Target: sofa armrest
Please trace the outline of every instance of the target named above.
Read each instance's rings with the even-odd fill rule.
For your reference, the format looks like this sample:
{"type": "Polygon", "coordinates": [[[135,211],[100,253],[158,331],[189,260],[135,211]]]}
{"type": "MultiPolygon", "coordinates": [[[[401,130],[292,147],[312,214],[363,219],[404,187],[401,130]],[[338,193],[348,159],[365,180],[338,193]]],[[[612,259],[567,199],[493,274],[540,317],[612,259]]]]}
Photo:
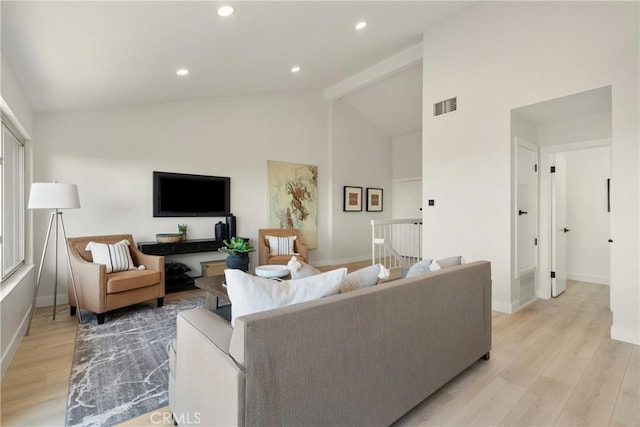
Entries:
{"type": "Polygon", "coordinates": [[[68,291],[69,304],[73,306],[77,304],[82,308],[98,313],[102,313],[106,311],[106,303],[103,297],[106,293],[106,266],[87,261],[74,251],[73,248],[69,247],[69,257],[78,295],[78,303],[76,301],[72,284],[70,279],[67,287],[68,291]]]}
{"type": "Polygon", "coordinates": [[[144,265],[147,270],[156,271],[160,272],[160,283],[158,287],[157,298],[164,297],[165,293],[165,261],[164,256],[149,255],[144,253],[137,249],[136,245],[131,245],[130,248],[132,259],[137,266],[144,265]]]}
{"type": "Polygon", "coordinates": [[[194,419],[197,413],[200,425],[216,426],[221,425],[244,425],[245,372],[228,353],[229,344],[233,330],[230,324],[219,316],[203,308],[197,308],[179,313],[177,319],[175,394],[172,399],[175,407],[171,408],[176,419],[194,419]]]}
{"type": "Polygon", "coordinates": [[[257,265],[269,265],[270,250],[269,246],[266,243],[264,239],[259,239],[259,264],[257,265]]]}
{"type": "Polygon", "coordinates": [[[164,271],[164,256],[151,255],[145,254],[139,250],[132,244],[130,247],[130,252],[133,260],[136,266],[143,265],[149,270],[156,271],[164,271]]]}
{"type": "Polygon", "coordinates": [[[300,254],[301,257],[303,258],[305,262],[309,263],[309,257],[308,252],[309,250],[307,245],[299,240],[299,237],[295,242],[295,251],[300,254]]]}

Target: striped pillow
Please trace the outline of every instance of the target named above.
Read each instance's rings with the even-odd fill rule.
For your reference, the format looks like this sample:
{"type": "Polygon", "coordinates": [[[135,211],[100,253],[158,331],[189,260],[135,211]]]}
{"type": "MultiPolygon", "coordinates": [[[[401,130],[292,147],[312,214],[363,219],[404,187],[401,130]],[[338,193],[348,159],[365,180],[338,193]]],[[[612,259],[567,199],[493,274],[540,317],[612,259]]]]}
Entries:
{"type": "Polygon", "coordinates": [[[126,239],[114,244],[99,243],[90,241],[84,250],[91,251],[93,263],[106,265],[106,273],[109,273],[136,269],[136,268],[130,254],[129,248],[130,242],[126,239]]]}
{"type": "Polygon", "coordinates": [[[267,235],[266,237],[269,247],[270,251],[270,255],[274,256],[277,255],[290,255],[294,254],[293,249],[294,242],[297,236],[280,237],[267,235]]]}

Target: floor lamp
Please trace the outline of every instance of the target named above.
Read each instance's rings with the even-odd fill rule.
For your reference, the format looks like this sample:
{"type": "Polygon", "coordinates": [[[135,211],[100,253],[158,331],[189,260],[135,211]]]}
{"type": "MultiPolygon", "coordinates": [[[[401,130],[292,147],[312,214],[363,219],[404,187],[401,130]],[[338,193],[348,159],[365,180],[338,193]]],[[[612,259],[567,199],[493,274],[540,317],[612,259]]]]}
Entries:
{"type": "Polygon", "coordinates": [[[72,270],[69,255],[69,251],[66,242],[67,238],[62,215],[61,209],[73,209],[80,208],[80,203],[76,184],[66,184],[54,182],[55,183],[32,183],[31,188],[28,205],[28,209],[52,209],[38,273],[36,285],[34,293],[29,321],[25,335],[29,335],[32,320],[35,308],[46,253],[54,222],[55,222],[54,232],[55,234],[55,277],[53,311],[53,318],[55,321],[58,280],[58,227],[60,226],[63,236],[63,241],[66,252],[67,263],[75,297],[79,321],[82,322],[75,281],[72,270]]]}

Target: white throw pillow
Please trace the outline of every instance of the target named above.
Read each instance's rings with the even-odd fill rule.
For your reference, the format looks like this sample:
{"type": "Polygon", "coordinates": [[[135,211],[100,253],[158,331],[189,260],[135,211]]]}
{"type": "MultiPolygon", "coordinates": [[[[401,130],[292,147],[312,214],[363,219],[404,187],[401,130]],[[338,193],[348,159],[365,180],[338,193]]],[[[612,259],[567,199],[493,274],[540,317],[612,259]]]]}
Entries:
{"type": "Polygon", "coordinates": [[[293,256],[288,263],[286,267],[290,270],[291,279],[298,279],[313,276],[321,273],[321,271],[310,265],[300,260],[295,256],[293,256]]]}
{"type": "Polygon", "coordinates": [[[114,244],[99,243],[90,241],[84,250],[91,251],[93,263],[102,264],[106,265],[106,273],[109,273],[128,270],[132,270],[137,268],[132,260],[129,249],[130,242],[126,239],[114,244]]]}
{"type": "Polygon", "coordinates": [[[294,254],[293,248],[294,242],[298,236],[291,236],[283,237],[273,236],[267,235],[266,237],[268,245],[269,245],[270,255],[274,256],[277,255],[289,255],[294,254]]]}
{"type": "Polygon", "coordinates": [[[331,295],[337,294],[346,275],[346,267],[306,278],[284,281],[279,281],[253,276],[236,269],[225,269],[225,275],[227,290],[232,307],[232,315],[231,324],[234,325],[237,317],[257,312],[264,311],[288,305],[312,300],[331,295]]]}

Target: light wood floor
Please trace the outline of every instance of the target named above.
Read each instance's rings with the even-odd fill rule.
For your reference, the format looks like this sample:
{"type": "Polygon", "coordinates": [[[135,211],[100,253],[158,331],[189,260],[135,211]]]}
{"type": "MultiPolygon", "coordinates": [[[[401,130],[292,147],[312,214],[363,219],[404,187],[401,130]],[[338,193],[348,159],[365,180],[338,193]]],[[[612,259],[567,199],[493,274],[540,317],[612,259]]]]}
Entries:
{"type": "MultiPolygon", "coordinates": [[[[640,347],[612,340],[608,336],[611,323],[608,287],[580,282],[570,282],[567,291],[557,299],[536,301],[515,315],[493,312],[493,342],[490,362],[480,361],[461,374],[397,422],[396,426],[459,425],[479,425],[543,426],[547,425],[640,426],[640,347]]],[[[50,309],[38,309],[34,318],[31,335],[23,339],[1,385],[1,426],[64,426],[68,383],[74,347],[76,324],[65,307],[60,307],[58,318],[52,322],[50,309]]],[[[121,424],[125,426],[170,425],[169,411],[167,407],[121,424]]],[[[167,299],[182,298],[185,293],[169,294],[167,299]]]]}

